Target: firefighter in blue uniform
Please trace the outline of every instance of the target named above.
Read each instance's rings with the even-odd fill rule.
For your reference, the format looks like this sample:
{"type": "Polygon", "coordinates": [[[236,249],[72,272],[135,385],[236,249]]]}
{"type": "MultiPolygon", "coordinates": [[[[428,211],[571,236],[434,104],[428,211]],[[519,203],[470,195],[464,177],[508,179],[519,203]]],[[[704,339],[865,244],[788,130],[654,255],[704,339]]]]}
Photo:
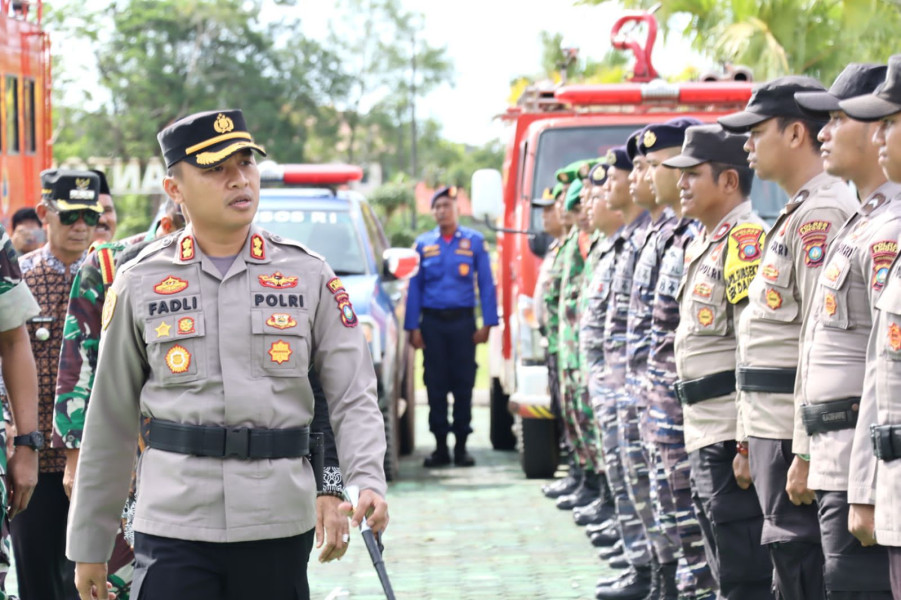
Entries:
{"type": "Polygon", "coordinates": [[[424,379],[430,408],[429,427],[436,438],[437,448],[425,461],[425,467],[447,466],[452,462],[447,443],[447,434],[452,431],[455,437],[454,462],[457,466],[473,466],[475,461],[466,450],[466,441],[470,432],[472,390],[476,375],[475,345],[487,341],[490,327],[498,324],[496,296],[489,259],[483,236],[477,231],[459,226],[455,187],[443,187],[436,191],[431,200],[431,208],[438,227],[417,237],[415,247],[420,256],[421,271],[410,281],[404,328],[409,331],[411,344],[424,353],[424,379]],[[474,309],[476,303],[476,282],[482,311],[482,327],[477,330],[474,309]],[[453,424],[448,423],[448,392],[454,396],[453,424]]]}

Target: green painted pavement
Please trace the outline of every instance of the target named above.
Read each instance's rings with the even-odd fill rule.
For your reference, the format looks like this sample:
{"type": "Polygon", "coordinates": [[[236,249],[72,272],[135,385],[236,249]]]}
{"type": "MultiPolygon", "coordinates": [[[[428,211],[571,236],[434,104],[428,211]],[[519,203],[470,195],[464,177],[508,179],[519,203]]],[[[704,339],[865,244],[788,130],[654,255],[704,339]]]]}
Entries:
{"type": "MultiPolygon", "coordinates": [[[[560,511],[540,492],[541,481],[524,479],[516,453],[492,451],[488,437],[488,409],[482,405],[473,407],[474,434],[470,439],[470,450],[478,464],[472,468],[424,469],[421,461],[432,448],[433,439],[427,429],[427,405],[417,407],[417,452],[401,461],[401,481],[390,485],[388,494],[391,522],[384,538],[386,563],[397,599],[592,599],[597,578],[614,572],[601,563],[581,528],[574,525],[570,511],[560,511]]],[[[321,600],[385,598],[360,534],[353,531],[349,550],[341,561],[321,565],[313,554],[309,571],[312,599],[321,600]]]]}

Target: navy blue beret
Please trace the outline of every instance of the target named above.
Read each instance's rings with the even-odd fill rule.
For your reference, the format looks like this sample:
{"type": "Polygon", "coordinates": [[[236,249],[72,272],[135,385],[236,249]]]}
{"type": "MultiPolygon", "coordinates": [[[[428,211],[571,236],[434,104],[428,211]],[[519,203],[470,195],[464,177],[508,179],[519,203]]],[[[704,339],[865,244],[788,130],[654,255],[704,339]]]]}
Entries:
{"type": "Polygon", "coordinates": [[[685,117],[679,117],[663,123],[655,123],[647,125],[643,130],[638,145],[638,151],[643,155],[648,152],[673,147],[682,147],[685,136],[685,130],[689,127],[703,124],[698,119],[685,117]]]}
{"type": "Polygon", "coordinates": [[[625,146],[617,146],[609,150],[606,155],[606,163],[608,166],[627,171],[631,171],[633,168],[633,164],[625,146]]]}
{"type": "Polygon", "coordinates": [[[444,186],[436,190],[431,199],[430,206],[434,207],[435,203],[441,198],[445,196],[455,200],[457,196],[457,186],[444,186]]]}

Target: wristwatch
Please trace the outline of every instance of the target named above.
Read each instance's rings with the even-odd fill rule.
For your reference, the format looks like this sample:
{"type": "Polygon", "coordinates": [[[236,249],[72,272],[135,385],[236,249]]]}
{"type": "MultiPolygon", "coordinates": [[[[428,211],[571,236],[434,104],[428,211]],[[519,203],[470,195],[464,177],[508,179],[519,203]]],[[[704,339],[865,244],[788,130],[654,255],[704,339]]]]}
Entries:
{"type": "Polygon", "coordinates": [[[39,431],[34,431],[24,435],[14,437],[13,442],[14,446],[28,446],[36,451],[41,450],[44,446],[44,435],[39,431]]]}

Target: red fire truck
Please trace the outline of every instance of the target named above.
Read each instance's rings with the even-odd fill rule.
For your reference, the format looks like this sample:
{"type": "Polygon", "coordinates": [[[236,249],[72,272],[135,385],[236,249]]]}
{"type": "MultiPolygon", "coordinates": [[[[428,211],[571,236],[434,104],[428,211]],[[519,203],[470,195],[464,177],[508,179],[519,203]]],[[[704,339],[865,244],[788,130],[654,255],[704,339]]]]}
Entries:
{"type": "MultiPolygon", "coordinates": [[[[527,477],[550,477],[558,466],[558,434],[550,407],[545,353],[534,317],[533,294],[540,263],[551,240],[542,231],[541,210],[531,206],[531,200],[555,183],[554,171],[578,159],[604,156],[609,148],[624,144],[629,133],[648,123],[665,121],[678,116],[692,116],[706,123],[744,107],[753,89],[747,69],[731,69],[718,79],[707,74],[702,81],[673,84],[660,80],[649,58],[658,26],[653,16],[644,12],[629,12],[616,22],[611,35],[614,47],[631,50],[635,56],[634,74],[628,82],[614,84],[533,86],[525,90],[515,107],[508,108],[502,117],[510,127],[503,173],[483,169],[472,176],[473,215],[484,217],[498,232],[497,286],[503,315],[501,327],[495,329],[490,343],[491,405],[491,438],[494,449],[514,449],[518,435],[523,468],[527,477]],[[643,25],[647,33],[644,44],[625,35],[625,26],[643,25]]],[[[756,210],[765,218],[774,218],[786,201],[777,185],[755,180],[753,198],[756,210]]]]}
{"type": "Polygon", "coordinates": [[[39,172],[50,167],[52,159],[51,130],[50,66],[51,68],[49,35],[42,30],[42,0],[0,0],[0,219],[8,227],[11,214],[21,207],[34,204],[40,195],[39,172]]]}

